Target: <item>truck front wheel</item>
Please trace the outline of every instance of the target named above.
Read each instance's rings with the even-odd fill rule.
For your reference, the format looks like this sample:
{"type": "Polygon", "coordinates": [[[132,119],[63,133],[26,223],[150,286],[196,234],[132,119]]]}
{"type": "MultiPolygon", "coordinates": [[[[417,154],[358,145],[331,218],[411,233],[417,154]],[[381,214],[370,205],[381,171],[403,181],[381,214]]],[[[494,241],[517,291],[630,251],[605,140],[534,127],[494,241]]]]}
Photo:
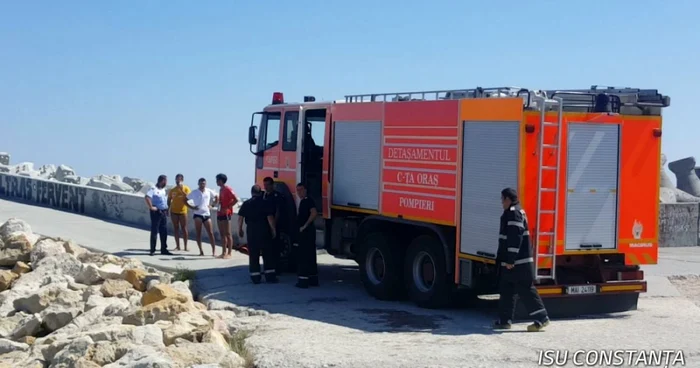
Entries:
{"type": "Polygon", "coordinates": [[[361,244],[361,251],[359,255],[358,260],[361,278],[363,284],[368,293],[379,300],[395,300],[400,298],[404,291],[402,265],[403,261],[403,257],[396,245],[395,240],[385,233],[381,232],[373,232],[366,235],[361,244]]]}
{"type": "Polygon", "coordinates": [[[414,239],[409,247],[406,258],[404,268],[404,277],[409,294],[410,299],[419,306],[425,308],[439,308],[447,306],[450,301],[451,284],[447,270],[444,252],[440,241],[435,237],[428,235],[421,235],[414,239]]]}

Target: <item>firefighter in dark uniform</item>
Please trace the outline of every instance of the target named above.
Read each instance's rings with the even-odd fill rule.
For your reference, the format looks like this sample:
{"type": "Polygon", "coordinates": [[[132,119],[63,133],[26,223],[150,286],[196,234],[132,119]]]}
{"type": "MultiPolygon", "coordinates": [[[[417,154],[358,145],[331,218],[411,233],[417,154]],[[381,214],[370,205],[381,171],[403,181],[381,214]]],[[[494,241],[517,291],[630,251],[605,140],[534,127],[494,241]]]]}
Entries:
{"type": "Polygon", "coordinates": [[[274,212],[277,237],[272,240],[272,249],[276,249],[274,253],[275,260],[274,261],[276,265],[278,263],[279,257],[285,248],[285,241],[289,241],[287,215],[287,213],[284,209],[285,200],[282,194],[278,191],[274,189],[274,180],[270,177],[265,177],[263,180],[264,190],[263,199],[274,212]]]}
{"type": "Polygon", "coordinates": [[[314,202],[311,198],[307,196],[307,191],[303,183],[299,183],[296,188],[297,195],[300,200],[297,217],[297,223],[300,227],[297,239],[297,246],[298,280],[296,286],[300,288],[307,288],[310,286],[319,286],[317,262],[316,249],[316,231],[314,221],[318,213],[314,202]]]}
{"type": "Polygon", "coordinates": [[[528,326],[528,331],[533,332],[539,331],[549,324],[548,314],[534,284],[536,276],[534,261],[529,233],[527,216],[519,204],[517,192],[511,188],[502,189],[501,196],[504,211],[500,220],[500,228],[498,254],[497,260],[501,268],[500,287],[499,318],[493,326],[497,329],[510,329],[516,306],[516,295],[519,297],[528,311],[530,317],[534,319],[534,323],[528,326]]]}
{"type": "Polygon", "coordinates": [[[263,200],[263,194],[261,189],[258,185],[254,185],[251,190],[251,198],[244,202],[238,212],[238,232],[240,237],[244,236],[243,227],[243,221],[245,221],[247,228],[247,239],[249,251],[249,266],[250,276],[253,283],[257,284],[261,282],[261,274],[260,257],[262,253],[265,271],[265,281],[268,283],[277,283],[277,278],[275,268],[275,252],[272,248],[272,244],[277,235],[276,232],[274,218],[274,209],[263,200]]]}

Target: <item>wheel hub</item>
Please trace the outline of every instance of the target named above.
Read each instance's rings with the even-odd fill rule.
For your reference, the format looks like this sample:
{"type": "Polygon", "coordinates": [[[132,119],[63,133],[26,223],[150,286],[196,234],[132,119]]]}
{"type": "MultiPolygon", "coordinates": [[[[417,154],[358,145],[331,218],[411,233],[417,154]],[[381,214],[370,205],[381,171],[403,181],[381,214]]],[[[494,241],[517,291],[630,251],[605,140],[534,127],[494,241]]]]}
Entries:
{"type": "Polygon", "coordinates": [[[412,271],[414,285],[422,292],[427,292],[431,290],[434,284],[436,270],[434,261],[430,254],[424,251],[420,251],[415,257],[413,263],[412,271]]]}
{"type": "Polygon", "coordinates": [[[384,257],[381,251],[377,248],[373,248],[368,252],[365,264],[366,264],[366,273],[370,281],[371,282],[376,285],[380,284],[384,278],[386,270],[386,266],[384,257]]]}

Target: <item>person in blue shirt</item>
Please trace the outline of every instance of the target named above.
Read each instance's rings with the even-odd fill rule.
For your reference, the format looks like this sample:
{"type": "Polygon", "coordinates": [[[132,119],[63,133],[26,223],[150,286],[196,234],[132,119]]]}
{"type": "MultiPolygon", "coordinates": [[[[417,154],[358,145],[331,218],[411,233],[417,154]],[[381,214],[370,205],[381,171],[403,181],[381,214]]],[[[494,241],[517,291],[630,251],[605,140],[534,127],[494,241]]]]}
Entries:
{"type": "Polygon", "coordinates": [[[156,185],[149,189],[145,196],[145,201],[149,209],[151,221],[150,248],[150,255],[154,256],[156,249],[157,236],[160,235],[161,247],[161,255],[173,255],[167,249],[167,227],[168,215],[167,192],[165,188],[167,184],[167,179],[166,175],[159,175],[156,185]]]}

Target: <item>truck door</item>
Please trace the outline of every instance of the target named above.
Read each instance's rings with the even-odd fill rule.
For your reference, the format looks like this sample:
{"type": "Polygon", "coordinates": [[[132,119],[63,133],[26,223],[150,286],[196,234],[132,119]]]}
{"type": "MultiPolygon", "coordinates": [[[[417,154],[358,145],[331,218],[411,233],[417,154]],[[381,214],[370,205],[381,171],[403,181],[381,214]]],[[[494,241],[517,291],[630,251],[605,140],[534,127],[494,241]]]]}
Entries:
{"type": "Polygon", "coordinates": [[[262,184],[262,179],[267,176],[275,178],[279,177],[279,171],[280,165],[279,158],[280,154],[281,112],[277,111],[270,111],[260,114],[259,134],[257,143],[256,164],[256,183],[262,184]]]}
{"type": "Polygon", "coordinates": [[[327,120],[327,110],[324,108],[311,108],[304,111],[304,118],[299,126],[303,134],[299,138],[298,142],[301,148],[299,159],[301,169],[297,171],[298,181],[305,183],[308,194],[314,201],[320,214],[323,213],[323,197],[328,195],[324,193],[323,178],[323,169],[325,145],[325,135],[327,120]]]}
{"type": "Polygon", "coordinates": [[[300,113],[299,108],[284,110],[284,121],[282,134],[281,147],[279,158],[279,176],[274,178],[277,181],[284,182],[293,194],[297,179],[297,136],[299,117],[300,113]]]}

